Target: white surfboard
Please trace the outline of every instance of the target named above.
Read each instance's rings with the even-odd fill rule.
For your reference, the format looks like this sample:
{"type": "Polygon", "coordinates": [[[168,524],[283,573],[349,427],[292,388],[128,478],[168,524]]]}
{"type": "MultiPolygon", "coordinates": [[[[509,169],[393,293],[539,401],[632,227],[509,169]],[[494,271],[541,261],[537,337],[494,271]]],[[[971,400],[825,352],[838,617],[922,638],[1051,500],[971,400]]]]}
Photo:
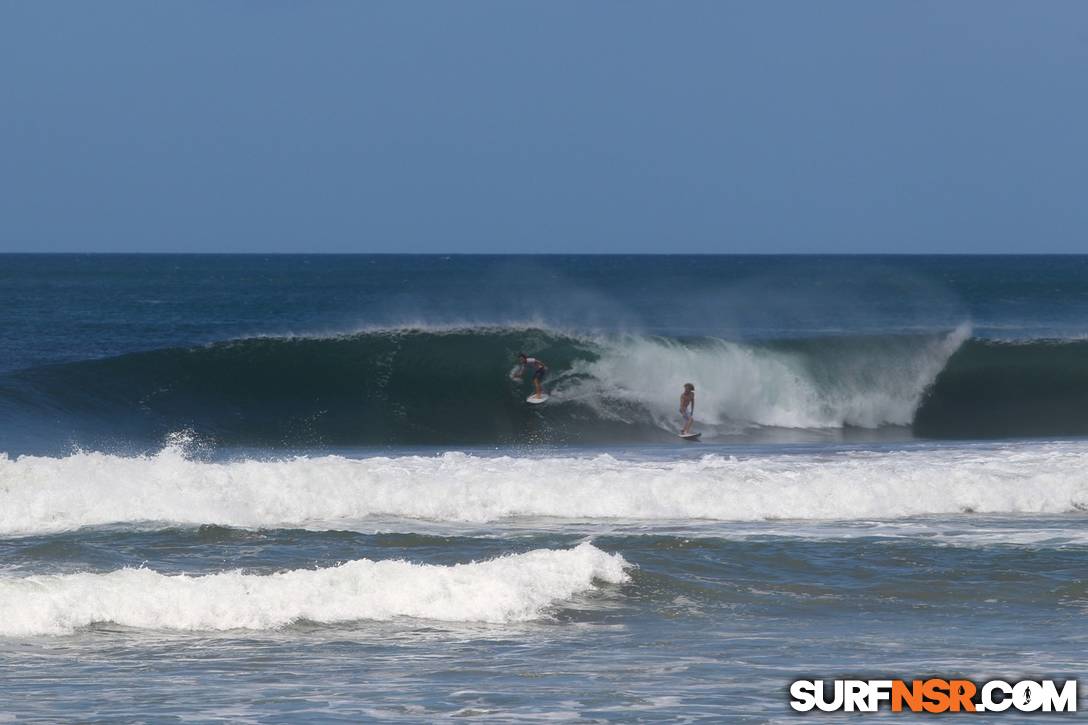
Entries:
{"type": "Polygon", "coordinates": [[[692,441],[697,440],[701,436],[701,432],[693,432],[695,433],[682,434],[684,433],[679,434],[678,433],[679,437],[685,440],[692,441]]]}
{"type": "Polygon", "coordinates": [[[544,394],[538,396],[534,393],[527,398],[525,402],[532,404],[540,404],[545,402],[549,399],[550,395],[544,394]]]}

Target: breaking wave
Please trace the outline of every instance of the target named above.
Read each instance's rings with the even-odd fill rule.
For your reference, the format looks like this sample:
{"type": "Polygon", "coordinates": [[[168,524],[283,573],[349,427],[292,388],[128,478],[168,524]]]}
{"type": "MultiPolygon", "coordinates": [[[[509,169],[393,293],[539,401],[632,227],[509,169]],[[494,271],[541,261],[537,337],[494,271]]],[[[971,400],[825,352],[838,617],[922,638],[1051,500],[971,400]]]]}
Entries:
{"type": "Polygon", "coordinates": [[[0,578],[0,636],[58,635],[101,622],[139,628],[188,630],[275,629],[301,621],[332,623],[405,617],[446,621],[504,623],[540,619],[549,607],[594,588],[594,581],[618,584],[627,580],[625,560],[585,543],[567,551],[542,549],[483,562],[444,566],[395,561],[358,560],[327,568],[293,570],[270,574],[251,574],[233,571],[201,576],[165,575],[149,569],[123,569],[107,573],[86,573],[0,578]]]}
{"type": "MultiPolygon", "coordinates": [[[[152,444],[182,428],[216,444],[270,447],[601,442],[667,440],[675,433],[679,392],[683,382],[694,382],[698,390],[697,417],[707,436],[736,434],[756,428],[827,429],[911,426],[919,411],[944,410],[962,418],[961,386],[942,377],[969,375],[979,349],[992,356],[988,346],[968,340],[966,326],[946,334],[827,338],[756,343],[709,338],[682,339],[640,335],[585,336],[538,328],[474,328],[381,330],[323,338],[253,338],[188,349],[164,349],[17,371],[0,377],[0,431],[37,430],[38,436],[98,449],[134,441],[152,444]],[[512,381],[508,374],[519,349],[547,360],[552,401],[542,409],[524,404],[529,384],[512,381]],[[945,367],[965,356],[951,372],[945,367]]],[[[925,415],[923,430],[954,437],[956,425],[925,415]]]]}
{"type": "Polygon", "coordinates": [[[110,524],[220,525],[247,528],[350,528],[375,517],[478,524],[508,520],[559,519],[709,520],[744,521],[771,519],[822,520],[890,519],[928,514],[985,513],[1060,513],[1088,510],[1088,446],[1079,442],[884,452],[846,452],[820,455],[782,454],[741,458],[713,455],[687,460],[649,461],[619,459],[609,455],[553,458],[465,455],[377,457],[357,459],[332,456],[213,463],[191,460],[175,447],[153,456],[124,457],[99,453],[81,453],[61,458],[0,456],[0,536],[36,535],[110,524]]]}

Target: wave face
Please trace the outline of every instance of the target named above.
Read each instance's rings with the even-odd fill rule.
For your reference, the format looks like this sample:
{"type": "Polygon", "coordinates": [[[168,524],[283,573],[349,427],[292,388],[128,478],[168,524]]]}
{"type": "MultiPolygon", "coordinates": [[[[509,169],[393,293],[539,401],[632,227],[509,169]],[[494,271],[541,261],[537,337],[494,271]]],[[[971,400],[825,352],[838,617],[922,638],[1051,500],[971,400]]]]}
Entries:
{"type": "Polygon", "coordinates": [[[34,431],[90,448],[135,442],[151,448],[179,429],[216,444],[268,447],[554,443],[597,443],[671,440],[677,426],[678,392],[685,381],[697,386],[697,417],[705,439],[767,429],[821,430],[908,425],[918,437],[947,439],[1088,435],[1088,340],[1004,342],[970,339],[966,327],[937,335],[849,337],[746,343],[704,337],[684,339],[639,335],[587,336],[536,328],[454,328],[447,330],[398,329],[324,338],[256,338],[186,349],[166,349],[19,371],[0,377],[0,429],[34,431]],[[551,366],[547,387],[554,397],[543,410],[524,404],[529,385],[509,380],[515,353],[523,349],[540,356],[551,366]]]}
{"type": "Polygon", "coordinates": [[[879,453],[862,452],[815,456],[792,454],[738,459],[711,454],[695,460],[656,462],[620,460],[606,454],[587,458],[486,457],[460,453],[355,459],[333,456],[267,461],[212,463],[189,460],[176,448],[151,456],[123,457],[99,453],[81,453],[62,458],[0,456],[0,536],[45,534],[92,526],[159,522],[194,526],[208,524],[246,528],[349,528],[372,517],[476,524],[547,518],[575,520],[598,519],[748,521],[770,519],[823,520],[890,519],[928,514],[985,513],[1061,513],[1088,510],[1088,446],[1073,443],[879,453]]]}
{"type": "Polygon", "coordinates": [[[300,621],[328,623],[408,617],[437,620],[500,623],[525,621],[541,617],[550,606],[593,588],[594,580],[617,584],[627,580],[625,560],[586,543],[569,550],[537,550],[477,563],[443,566],[394,561],[355,560],[333,567],[259,575],[233,571],[202,576],[164,575],[148,569],[123,569],[104,574],[88,573],[0,578],[0,636],[64,635],[91,624],[108,622],[138,628],[188,630],[275,629],[300,621]]]}
{"type": "Polygon", "coordinates": [[[914,429],[919,436],[942,438],[977,438],[1031,436],[1088,436],[1088,341],[1076,340],[1013,342],[970,340],[952,355],[929,391],[915,418],[914,429]]]}
{"type": "Polygon", "coordinates": [[[154,443],[181,429],[218,444],[267,446],[460,444],[546,442],[612,442],[673,439],[681,384],[692,381],[698,388],[697,418],[708,434],[732,434],[758,427],[819,429],[910,425],[925,395],[967,335],[966,328],[940,335],[830,338],[754,344],[707,338],[678,339],[637,335],[582,336],[535,328],[471,328],[442,330],[389,330],[326,338],[255,338],[188,349],[166,349],[19,371],[0,378],[0,420],[15,428],[31,419],[83,446],[134,440],[154,443]],[[530,386],[509,380],[510,368],[519,349],[539,356],[550,365],[549,389],[555,398],[541,411],[524,404],[530,386]]]}

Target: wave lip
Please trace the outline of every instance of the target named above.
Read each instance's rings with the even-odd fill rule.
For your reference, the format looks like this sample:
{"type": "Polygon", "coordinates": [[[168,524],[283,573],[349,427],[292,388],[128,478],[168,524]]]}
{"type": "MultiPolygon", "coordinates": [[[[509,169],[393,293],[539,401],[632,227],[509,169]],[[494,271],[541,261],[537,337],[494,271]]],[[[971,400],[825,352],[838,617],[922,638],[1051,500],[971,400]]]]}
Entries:
{"type": "Polygon", "coordinates": [[[148,457],[123,457],[98,453],[81,453],[62,458],[0,456],[0,536],[43,534],[101,525],[158,522],[186,525],[213,524],[243,528],[344,526],[373,516],[475,524],[525,518],[678,520],[855,519],[961,513],[1062,513],[1088,509],[1088,446],[1081,442],[880,452],[850,452],[827,455],[782,454],[737,458],[711,454],[694,460],[628,461],[609,456],[544,458],[470,455],[464,453],[355,459],[333,456],[209,463],[190,460],[174,447],[148,457]]]}
{"type": "Polygon", "coordinates": [[[328,623],[407,617],[455,622],[511,623],[539,619],[549,607],[593,588],[595,580],[615,584],[627,581],[624,559],[585,542],[570,550],[541,549],[482,562],[444,566],[362,559],[327,568],[260,575],[232,571],[202,576],[164,575],[149,569],[123,569],[111,572],[0,578],[0,636],[61,635],[103,621],[129,627],[194,631],[279,628],[301,620],[328,623]]]}

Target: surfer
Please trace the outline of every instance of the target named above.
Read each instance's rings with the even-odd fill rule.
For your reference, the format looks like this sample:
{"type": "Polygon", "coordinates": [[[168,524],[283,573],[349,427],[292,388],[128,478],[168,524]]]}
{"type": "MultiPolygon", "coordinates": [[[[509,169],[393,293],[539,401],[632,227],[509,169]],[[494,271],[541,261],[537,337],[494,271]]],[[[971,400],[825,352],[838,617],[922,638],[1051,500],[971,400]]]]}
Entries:
{"type": "Polygon", "coordinates": [[[534,368],[532,379],[535,389],[535,397],[543,397],[542,382],[548,371],[548,369],[544,362],[536,358],[527,356],[524,352],[518,352],[519,367],[515,379],[521,379],[526,367],[531,366],[534,368]]]}
{"type": "Polygon", "coordinates": [[[687,435],[691,433],[691,428],[693,424],[693,419],[695,396],[694,392],[695,388],[692,383],[685,383],[683,387],[683,392],[680,398],[680,406],[679,411],[684,421],[684,425],[680,435],[687,435]]]}

